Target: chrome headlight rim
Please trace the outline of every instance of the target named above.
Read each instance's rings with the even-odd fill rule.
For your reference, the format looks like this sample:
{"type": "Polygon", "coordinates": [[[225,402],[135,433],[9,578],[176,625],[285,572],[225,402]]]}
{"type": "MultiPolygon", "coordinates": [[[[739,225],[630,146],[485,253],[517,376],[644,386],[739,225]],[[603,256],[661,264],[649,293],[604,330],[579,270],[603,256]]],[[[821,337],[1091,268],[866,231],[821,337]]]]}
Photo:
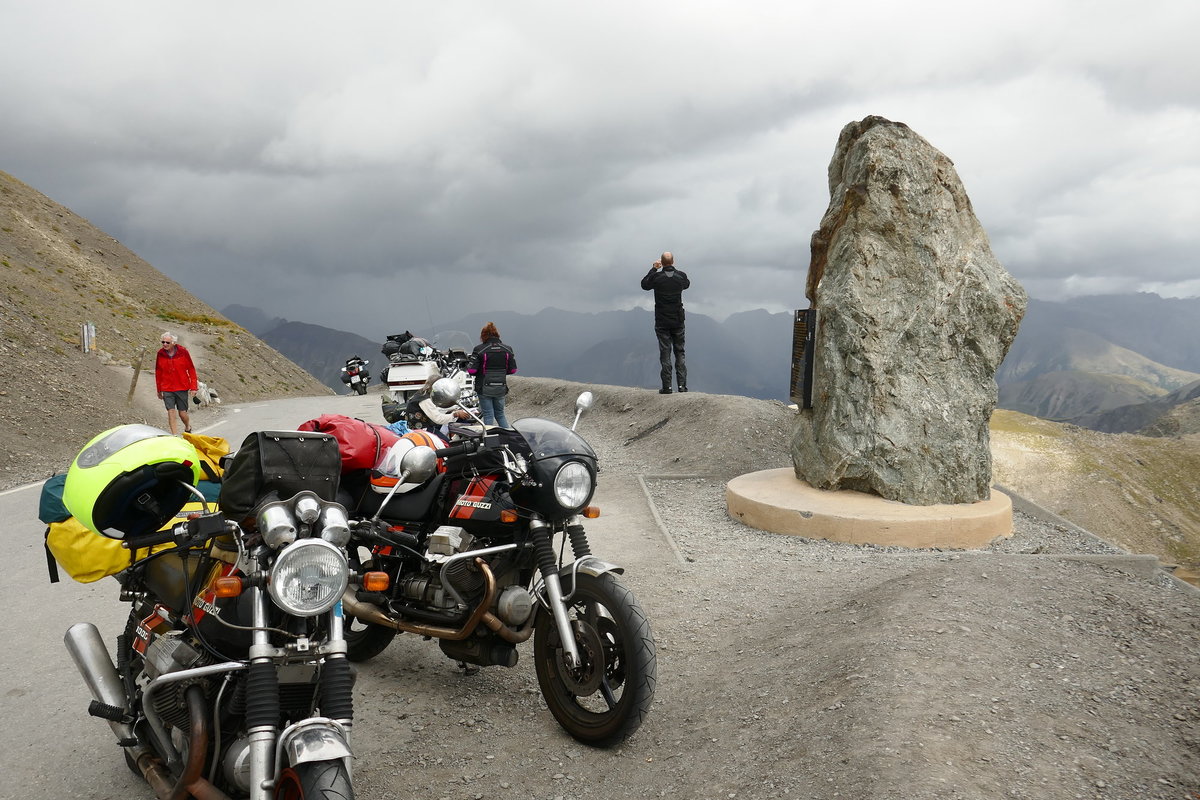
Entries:
{"type": "Polygon", "coordinates": [[[594,490],[595,480],[592,471],[582,461],[570,460],[562,464],[556,472],[552,483],[555,500],[563,508],[569,510],[576,510],[583,507],[590,498],[594,490]]]}
{"type": "Polygon", "coordinates": [[[349,564],[347,556],[341,549],[322,539],[316,538],[305,538],[290,544],[281,551],[271,567],[268,580],[268,590],[275,604],[284,611],[295,616],[310,617],[328,612],[340,601],[349,581],[349,564]],[[313,577],[299,574],[302,567],[321,571],[321,582],[326,589],[317,600],[307,604],[295,598],[295,582],[313,577]]]}

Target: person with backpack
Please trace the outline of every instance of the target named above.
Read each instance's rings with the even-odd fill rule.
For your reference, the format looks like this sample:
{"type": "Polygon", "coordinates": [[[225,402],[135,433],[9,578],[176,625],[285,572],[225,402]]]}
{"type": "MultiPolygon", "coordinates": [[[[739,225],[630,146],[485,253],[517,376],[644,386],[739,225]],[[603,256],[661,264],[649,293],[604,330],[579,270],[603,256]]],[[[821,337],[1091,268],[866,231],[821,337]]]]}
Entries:
{"type": "Polygon", "coordinates": [[[518,371],[514,349],[503,343],[494,322],[489,322],[481,329],[481,343],[474,348],[467,370],[475,378],[475,390],[480,402],[481,414],[485,425],[497,425],[503,428],[509,427],[504,408],[508,391],[507,376],[518,371]]]}

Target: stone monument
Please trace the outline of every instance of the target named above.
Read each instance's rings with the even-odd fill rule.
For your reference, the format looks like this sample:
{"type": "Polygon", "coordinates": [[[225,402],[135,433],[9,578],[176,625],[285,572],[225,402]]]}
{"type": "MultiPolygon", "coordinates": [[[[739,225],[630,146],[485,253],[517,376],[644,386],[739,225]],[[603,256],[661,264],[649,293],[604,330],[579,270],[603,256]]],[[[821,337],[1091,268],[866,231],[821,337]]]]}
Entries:
{"type": "Polygon", "coordinates": [[[997,261],[951,161],[905,125],[874,116],[844,126],[828,171],[830,204],[812,240],[806,293],[816,313],[811,375],[812,407],[799,409],[791,440],[793,467],[740,475],[727,485],[726,496],[730,516],[761,529],[850,542],[919,547],[976,548],[1012,532],[1011,500],[1001,492],[992,492],[989,421],[998,396],[994,376],[1015,336],[1027,302],[1025,291],[997,261]]]}
{"type": "Polygon", "coordinates": [[[792,453],[796,476],[819,489],[850,489],[916,505],[969,503],[989,498],[991,471],[988,424],[998,396],[994,376],[1016,334],[1028,300],[1022,287],[997,261],[951,161],[905,125],[874,116],[844,126],[829,168],[830,204],[812,240],[806,295],[817,310],[812,409],[801,410],[793,433],[792,453]]]}

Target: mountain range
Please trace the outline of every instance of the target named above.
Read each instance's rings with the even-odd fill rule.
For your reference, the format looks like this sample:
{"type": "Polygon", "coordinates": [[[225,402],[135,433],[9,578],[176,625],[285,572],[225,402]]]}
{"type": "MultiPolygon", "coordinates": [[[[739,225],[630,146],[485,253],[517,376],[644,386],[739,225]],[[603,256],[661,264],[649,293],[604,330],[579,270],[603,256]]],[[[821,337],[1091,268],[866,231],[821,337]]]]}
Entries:
{"type": "MultiPolygon", "coordinates": [[[[1200,430],[1193,420],[1200,412],[1200,299],[1171,299],[1145,293],[1083,297],[1061,302],[1031,300],[1017,337],[997,375],[1000,408],[1108,432],[1144,431],[1151,435],[1178,435],[1200,430]],[[1158,420],[1194,403],[1198,408],[1172,415],[1170,424],[1155,427],[1158,420]]],[[[640,309],[585,314],[550,308],[531,314],[497,311],[444,321],[434,331],[466,331],[473,342],[483,322],[493,321],[518,354],[522,374],[615,385],[657,387],[659,371],[651,312],[640,309]]],[[[693,390],[788,402],[793,315],[759,310],[734,314],[722,321],[690,312],[687,322],[688,383],[693,390]]],[[[382,366],[379,343],[358,334],[268,316],[259,309],[230,305],[223,312],[333,388],[340,388],[339,369],[349,355],[359,354],[382,366]]],[[[431,336],[430,331],[414,330],[418,335],[431,336]]]]}

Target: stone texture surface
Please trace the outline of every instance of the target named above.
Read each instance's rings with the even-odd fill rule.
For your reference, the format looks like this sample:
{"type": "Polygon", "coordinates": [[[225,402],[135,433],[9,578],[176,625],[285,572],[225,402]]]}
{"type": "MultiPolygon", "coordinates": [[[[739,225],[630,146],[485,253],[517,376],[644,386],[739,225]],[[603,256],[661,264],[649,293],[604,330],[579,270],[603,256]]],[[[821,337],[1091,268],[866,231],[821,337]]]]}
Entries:
{"type": "Polygon", "coordinates": [[[806,291],[817,312],[813,409],[800,412],[792,435],[792,455],[796,476],[820,489],[852,489],[911,504],[968,503],[988,499],[991,480],[988,422],[996,402],[995,373],[1014,338],[1027,301],[1023,288],[997,261],[951,161],[905,125],[875,116],[845,126],[829,168],[830,204],[812,240],[812,255],[806,291]]]}

